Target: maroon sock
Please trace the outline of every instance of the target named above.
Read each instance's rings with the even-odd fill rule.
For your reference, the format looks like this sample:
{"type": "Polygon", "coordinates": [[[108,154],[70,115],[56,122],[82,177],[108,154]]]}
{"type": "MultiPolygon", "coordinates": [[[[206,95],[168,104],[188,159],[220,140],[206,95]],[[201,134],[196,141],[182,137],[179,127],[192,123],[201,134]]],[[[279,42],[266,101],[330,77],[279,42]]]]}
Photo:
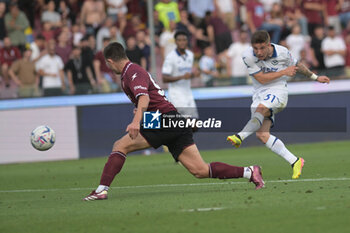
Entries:
{"type": "Polygon", "coordinates": [[[219,162],[214,162],[210,163],[210,174],[209,174],[211,178],[227,179],[234,178],[238,178],[243,177],[244,169],[244,167],[239,167],[223,163],[219,162]]]}
{"type": "Polygon", "coordinates": [[[115,176],[119,173],[122,168],[126,158],[126,155],[123,153],[118,151],[116,152],[112,152],[109,157],[104,167],[103,172],[101,176],[100,185],[110,186],[115,176]]]}

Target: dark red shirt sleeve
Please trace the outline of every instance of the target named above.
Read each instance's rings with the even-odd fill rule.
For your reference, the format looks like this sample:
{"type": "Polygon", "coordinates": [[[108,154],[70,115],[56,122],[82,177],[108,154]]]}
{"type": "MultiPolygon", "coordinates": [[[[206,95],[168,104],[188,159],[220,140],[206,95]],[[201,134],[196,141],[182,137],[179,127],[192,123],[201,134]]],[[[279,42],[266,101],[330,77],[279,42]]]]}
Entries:
{"type": "Polygon", "coordinates": [[[132,73],[130,77],[129,78],[129,88],[136,100],[139,96],[144,95],[149,95],[148,91],[150,82],[149,74],[146,72],[140,69],[139,68],[136,72],[132,73]]]}

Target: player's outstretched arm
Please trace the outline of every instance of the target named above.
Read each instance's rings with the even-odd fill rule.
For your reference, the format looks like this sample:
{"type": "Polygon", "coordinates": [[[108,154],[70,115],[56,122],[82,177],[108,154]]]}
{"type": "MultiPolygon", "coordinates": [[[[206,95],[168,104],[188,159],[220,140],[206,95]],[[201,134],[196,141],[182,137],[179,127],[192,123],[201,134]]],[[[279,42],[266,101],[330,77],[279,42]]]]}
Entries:
{"type": "Polygon", "coordinates": [[[265,73],[261,71],[260,72],[253,75],[253,76],[259,83],[264,84],[268,83],[285,75],[288,76],[293,76],[295,75],[298,68],[295,66],[290,66],[283,70],[281,70],[277,72],[271,72],[265,73]]]}
{"type": "Polygon", "coordinates": [[[298,72],[313,80],[317,81],[321,83],[329,83],[330,81],[330,79],[326,76],[318,76],[308,69],[303,63],[299,62],[297,63],[298,71],[298,72]]]}
{"type": "Polygon", "coordinates": [[[140,95],[138,99],[138,103],[136,111],[134,115],[133,121],[127,126],[126,133],[127,131],[131,139],[135,139],[137,136],[139,132],[140,128],[140,124],[143,114],[143,113],[148,107],[150,100],[148,95],[140,95]]]}

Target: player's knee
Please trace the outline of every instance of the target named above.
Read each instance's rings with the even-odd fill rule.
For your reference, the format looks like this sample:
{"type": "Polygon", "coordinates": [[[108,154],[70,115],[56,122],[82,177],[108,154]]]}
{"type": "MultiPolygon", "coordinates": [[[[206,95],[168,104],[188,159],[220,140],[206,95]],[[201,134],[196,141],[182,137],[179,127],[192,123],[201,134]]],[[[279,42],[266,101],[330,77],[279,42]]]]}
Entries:
{"type": "Polygon", "coordinates": [[[268,140],[270,136],[271,135],[267,132],[256,132],[256,137],[261,141],[264,143],[266,143],[268,140]]]}
{"type": "Polygon", "coordinates": [[[113,150],[111,151],[120,151],[124,153],[127,153],[128,152],[126,146],[125,148],[125,144],[124,146],[122,142],[120,139],[116,141],[115,142],[113,145],[113,150]]]}
{"type": "Polygon", "coordinates": [[[261,104],[260,103],[256,109],[256,112],[258,112],[264,116],[267,117],[265,116],[270,116],[271,114],[269,108],[268,108],[265,106],[261,104]]]}

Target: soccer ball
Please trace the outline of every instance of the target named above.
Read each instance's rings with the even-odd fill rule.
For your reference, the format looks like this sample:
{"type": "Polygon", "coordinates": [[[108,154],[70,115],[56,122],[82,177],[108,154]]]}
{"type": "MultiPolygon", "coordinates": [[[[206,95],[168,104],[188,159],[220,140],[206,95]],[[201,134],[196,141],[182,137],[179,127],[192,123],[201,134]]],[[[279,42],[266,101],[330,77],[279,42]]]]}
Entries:
{"type": "Polygon", "coordinates": [[[31,134],[31,143],[34,148],[40,151],[45,151],[49,149],[54,145],[56,136],[54,130],[48,126],[42,125],[43,126],[39,126],[32,131],[31,134]]]}

